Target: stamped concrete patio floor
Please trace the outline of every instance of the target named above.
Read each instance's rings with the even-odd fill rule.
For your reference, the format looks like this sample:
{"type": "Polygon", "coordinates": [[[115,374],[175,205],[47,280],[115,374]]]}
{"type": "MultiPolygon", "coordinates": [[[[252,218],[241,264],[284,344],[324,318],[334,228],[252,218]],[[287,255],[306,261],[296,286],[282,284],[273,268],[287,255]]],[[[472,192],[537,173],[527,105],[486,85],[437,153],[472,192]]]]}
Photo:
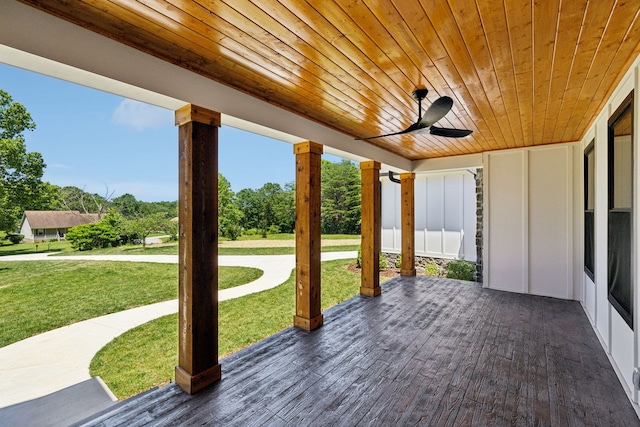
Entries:
{"type": "Polygon", "coordinates": [[[290,328],[222,360],[223,380],[192,397],[173,384],[128,399],[86,421],[83,425],[302,425],[345,426],[368,425],[499,425],[546,425],[550,426],[593,425],[638,426],[640,422],[578,302],[488,290],[475,283],[420,277],[393,279],[383,286],[383,293],[379,298],[356,297],[325,312],[325,326],[310,333],[290,328]]]}

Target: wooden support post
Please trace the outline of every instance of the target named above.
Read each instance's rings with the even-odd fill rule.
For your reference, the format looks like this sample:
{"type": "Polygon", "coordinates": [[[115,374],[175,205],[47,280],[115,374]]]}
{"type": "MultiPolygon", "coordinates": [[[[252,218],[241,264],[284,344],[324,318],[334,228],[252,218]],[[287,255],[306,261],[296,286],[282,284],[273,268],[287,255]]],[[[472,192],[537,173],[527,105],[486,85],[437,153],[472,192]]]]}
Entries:
{"type": "Polygon", "coordinates": [[[402,236],[401,267],[400,275],[404,276],[416,276],[415,261],[415,212],[414,189],[415,174],[411,173],[400,174],[401,184],[401,224],[402,236]]]}
{"type": "Polygon", "coordinates": [[[361,196],[362,200],[361,209],[361,281],[360,294],[368,296],[378,296],[381,292],[379,274],[379,263],[381,243],[381,191],[379,174],[380,172],[380,162],[368,161],[360,164],[362,180],[361,187],[361,196]]]}
{"type": "Polygon", "coordinates": [[[305,142],[294,145],[294,152],[296,156],[296,313],[294,317],[294,326],[310,331],[320,327],[323,323],[323,317],[321,311],[321,158],[323,150],[322,145],[311,142],[305,142]]]}
{"type": "Polygon", "coordinates": [[[179,128],[179,330],[179,359],[175,371],[175,382],[191,395],[220,379],[221,369],[218,360],[218,223],[218,129],[220,125],[220,113],[188,105],[176,111],[176,124],[179,128]]]}

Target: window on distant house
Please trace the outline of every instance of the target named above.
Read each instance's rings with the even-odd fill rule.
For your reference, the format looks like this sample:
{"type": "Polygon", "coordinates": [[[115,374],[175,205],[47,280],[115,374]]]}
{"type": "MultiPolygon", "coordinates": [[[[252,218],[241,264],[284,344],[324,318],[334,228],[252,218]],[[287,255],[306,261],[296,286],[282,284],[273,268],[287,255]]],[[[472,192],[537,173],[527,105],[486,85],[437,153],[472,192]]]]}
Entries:
{"type": "Polygon", "coordinates": [[[586,274],[594,281],[594,224],[595,192],[594,179],[595,163],[594,140],[585,148],[584,157],[584,223],[584,269],[586,274]]]}
{"type": "Polygon", "coordinates": [[[37,231],[36,235],[41,236],[43,236],[45,234],[45,230],[43,229],[37,229],[37,231]]]}
{"type": "Polygon", "coordinates": [[[629,326],[633,329],[633,294],[632,253],[634,249],[632,244],[633,196],[633,91],[612,116],[609,121],[608,150],[608,200],[608,300],[629,326]]]}

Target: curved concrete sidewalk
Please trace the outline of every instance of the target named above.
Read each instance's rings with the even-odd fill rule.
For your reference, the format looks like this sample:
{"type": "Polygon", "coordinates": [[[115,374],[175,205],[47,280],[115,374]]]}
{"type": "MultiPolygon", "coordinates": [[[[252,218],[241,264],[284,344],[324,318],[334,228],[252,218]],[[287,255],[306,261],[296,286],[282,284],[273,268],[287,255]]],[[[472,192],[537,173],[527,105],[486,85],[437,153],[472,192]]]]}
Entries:
{"type": "MultiPolygon", "coordinates": [[[[116,337],[128,330],[159,317],[177,312],[178,308],[177,299],[111,314],[80,322],[28,338],[0,349],[0,408],[46,395],[90,378],[88,365],[98,351],[116,337]]],[[[240,286],[219,291],[219,297],[221,301],[271,289],[286,281],[295,267],[295,255],[269,255],[265,256],[219,256],[219,265],[253,267],[263,270],[263,275],[253,282],[240,286]]],[[[177,263],[179,258],[175,255],[151,255],[58,256],[49,257],[45,254],[3,256],[0,261],[53,260],[90,260],[140,262],[177,263]]],[[[353,258],[358,255],[355,251],[322,253],[322,261],[353,258]]]]}

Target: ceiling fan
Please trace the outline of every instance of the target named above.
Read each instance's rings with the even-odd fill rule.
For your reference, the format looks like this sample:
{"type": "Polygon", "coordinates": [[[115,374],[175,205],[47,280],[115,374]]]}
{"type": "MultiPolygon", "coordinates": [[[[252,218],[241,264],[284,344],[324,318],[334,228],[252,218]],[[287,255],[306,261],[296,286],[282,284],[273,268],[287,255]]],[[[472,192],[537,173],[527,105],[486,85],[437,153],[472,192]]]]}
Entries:
{"type": "Polygon", "coordinates": [[[366,140],[404,134],[429,132],[430,134],[438,136],[457,138],[468,136],[473,132],[472,130],[445,128],[438,127],[432,125],[446,115],[451,109],[453,105],[453,100],[447,96],[439,97],[422,115],[422,102],[428,93],[428,89],[417,89],[412,92],[412,97],[419,103],[418,114],[418,121],[404,130],[398,132],[376,136],[363,138],[356,138],[356,140],[366,140]]]}

